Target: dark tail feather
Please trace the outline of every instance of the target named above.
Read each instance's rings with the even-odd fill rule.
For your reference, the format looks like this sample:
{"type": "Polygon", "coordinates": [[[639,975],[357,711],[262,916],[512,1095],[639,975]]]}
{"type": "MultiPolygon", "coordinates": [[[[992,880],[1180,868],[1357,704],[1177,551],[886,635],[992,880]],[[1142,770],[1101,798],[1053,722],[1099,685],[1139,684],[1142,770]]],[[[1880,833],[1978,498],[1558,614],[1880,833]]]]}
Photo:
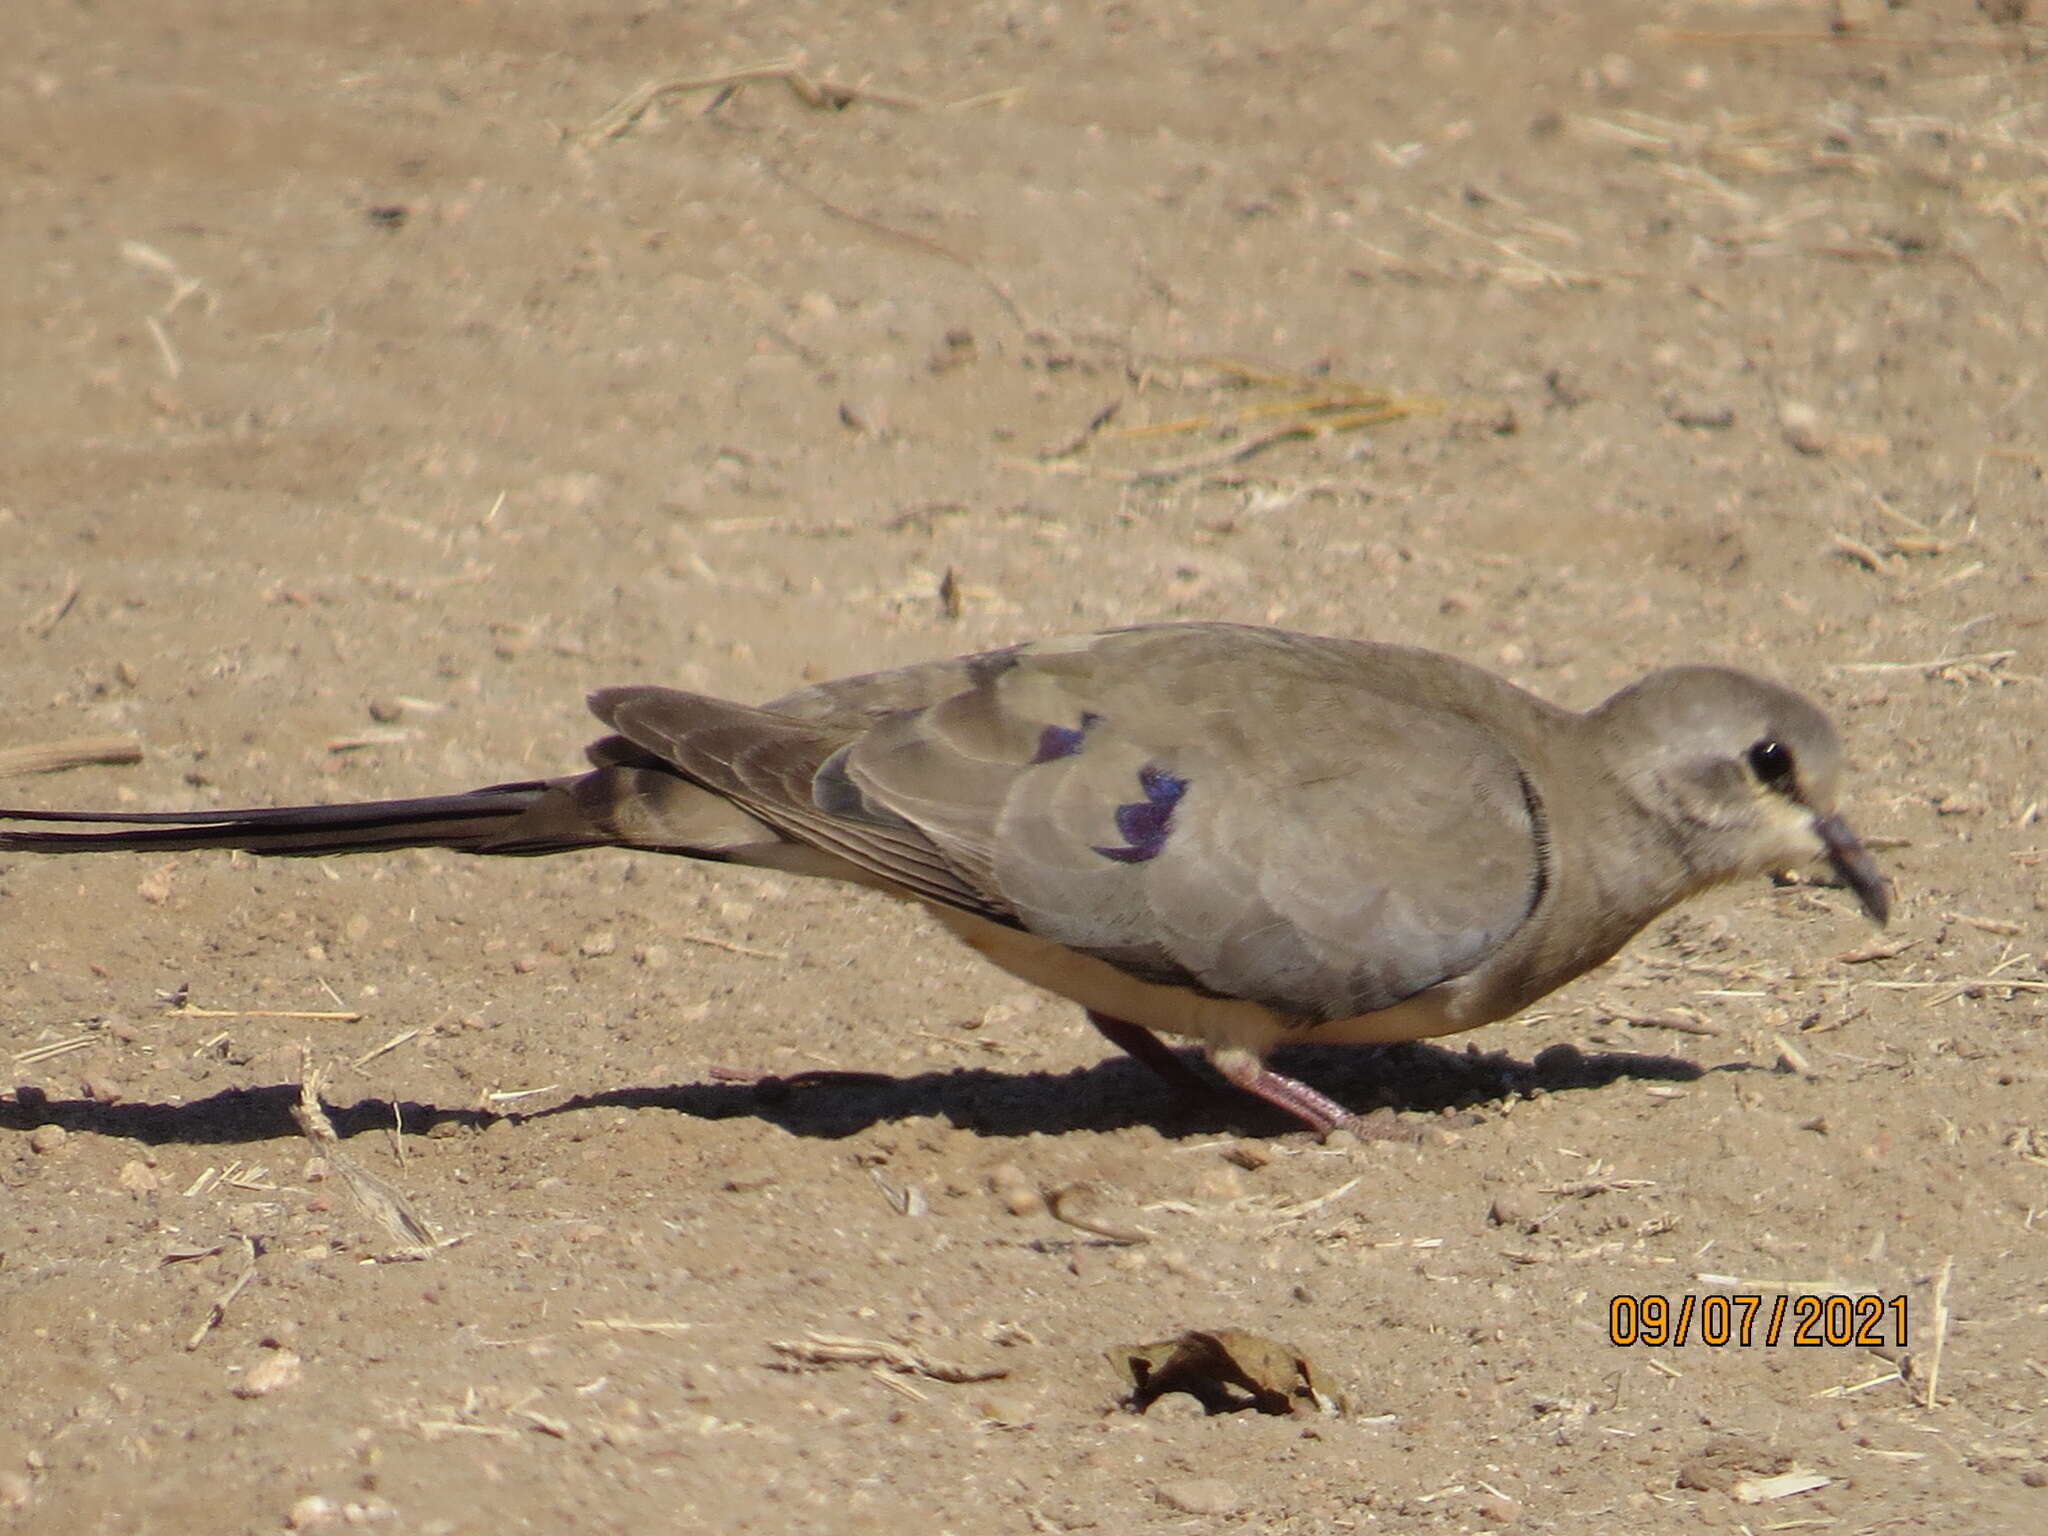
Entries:
{"type": "Polygon", "coordinates": [[[462,794],[336,805],[161,813],[61,812],[0,809],[0,822],[36,822],[68,825],[112,824],[114,831],[37,831],[0,829],[0,852],[174,851],[235,848],[260,855],[307,856],[434,846],[481,853],[536,854],[605,844],[613,840],[577,812],[556,783],[537,781],[485,788],[462,794]]]}

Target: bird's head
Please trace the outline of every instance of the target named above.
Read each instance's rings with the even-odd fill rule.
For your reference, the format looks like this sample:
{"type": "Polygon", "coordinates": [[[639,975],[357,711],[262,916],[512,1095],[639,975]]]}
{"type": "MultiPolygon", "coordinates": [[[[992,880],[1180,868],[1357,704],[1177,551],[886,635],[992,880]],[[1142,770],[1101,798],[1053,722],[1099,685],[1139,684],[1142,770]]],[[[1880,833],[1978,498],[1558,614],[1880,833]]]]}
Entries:
{"type": "Polygon", "coordinates": [[[1874,922],[1885,924],[1891,907],[1887,883],[1836,809],[1842,755],[1837,733],[1814,703],[1788,689],[1736,670],[1692,665],[1657,671],[1611,697],[1589,715],[1610,765],[1696,873],[1717,881],[1770,872],[1825,859],[1874,922]]]}

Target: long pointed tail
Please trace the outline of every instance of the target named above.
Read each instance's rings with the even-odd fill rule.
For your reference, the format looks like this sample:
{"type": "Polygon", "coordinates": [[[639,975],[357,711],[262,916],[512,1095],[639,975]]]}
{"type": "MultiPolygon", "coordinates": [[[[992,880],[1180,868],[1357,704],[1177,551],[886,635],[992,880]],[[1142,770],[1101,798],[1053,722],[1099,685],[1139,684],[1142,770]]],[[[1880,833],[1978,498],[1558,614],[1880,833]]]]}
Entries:
{"type": "Polygon", "coordinates": [[[161,813],[0,811],[0,822],[56,824],[68,828],[105,826],[108,830],[21,830],[0,826],[0,850],[48,853],[238,849],[262,855],[306,856],[432,846],[496,853],[542,853],[612,842],[611,836],[574,810],[574,798],[561,783],[535,782],[490,787],[462,794],[352,804],[161,813]],[[547,808],[568,814],[541,815],[547,808]]]}
{"type": "Polygon", "coordinates": [[[752,851],[781,847],[781,835],[724,798],[649,760],[607,761],[607,742],[592,750],[603,765],[582,775],[485,787],[462,794],[332,805],[158,813],[0,810],[0,851],[55,853],[237,849],[268,856],[309,856],[435,846],[493,855],[536,855],[590,847],[621,846],[713,858],[747,859],[752,851]],[[67,830],[24,830],[6,827],[6,822],[54,825],[67,830]]]}

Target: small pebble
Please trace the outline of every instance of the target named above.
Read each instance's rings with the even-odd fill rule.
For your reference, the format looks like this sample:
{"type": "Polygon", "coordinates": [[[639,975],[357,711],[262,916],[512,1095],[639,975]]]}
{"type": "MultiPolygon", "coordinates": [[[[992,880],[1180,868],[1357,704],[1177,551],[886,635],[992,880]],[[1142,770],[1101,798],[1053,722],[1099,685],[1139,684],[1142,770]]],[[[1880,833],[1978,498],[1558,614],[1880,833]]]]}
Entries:
{"type": "Polygon", "coordinates": [[[1799,453],[1811,456],[1825,454],[1828,444],[1822,429],[1819,413],[1810,405],[1788,401],[1779,410],[1779,423],[1783,439],[1799,453]]]}
{"type": "Polygon", "coordinates": [[[285,1524],[291,1530],[315,1529],[335,1523],[340,1517],[341,1511],[333,1500],[319,1495],[308,1495],[294,1502],[287,1513],[285,1524]]]}
{"type": "Polygon", "coordinates": [[[1229,1146],[1222,1154],[1227,1160],[1248,1171],[1255,1171],[1271,1164],[1275,1157],[1270,1148],[1260,1142],[1248,1139],[1242,1139],[1229,1146]]]}
{"type": "Polygon", "coordinates": [[[993,1169],[988,1178],[988,1186],[1012,1216],[1023,1217],[1043,1214],[1046,1208],[1044,1199],[1033,1183],[1018,1165],[1006,1162],[993,1169]]]}
{"type": "Polygon", "coordinates": [[[62,1149],[68,1140],[68,1134],[62,1127],[54,1125],[44,1125],[36,1128],[29,1137],[29,1146],[34,1153],[48,1155],[62,1149]]]}
{"type": "Polygon", "coordinates": [[[1544,1207],[1542,1200],[1526,1191],[1511,1190],[1502,1192],[1494,1197],[1488,1212],[1488,1220],[1490,1224],[1524,1233],[1533,1233],[1539,1228],[1544,1207]]]}
{"type": "Polygon", "coordinates": [[[609,956],[615,952],[617,945],[616,935],[611,930],[599,930],[586,935],[579,944],[579,952],[584,956],[590,958],[609,956]]]}
{"type": "Polygon", "coordinates": [[[1021,1426],[1031,1423],[1036,1416],[1038,1404],[1035,1395],[1019,1388],[996,1386],[985,1390],[973,1403],[974,1409],[985,1419],[1004,1426],[1021,1426]]]}
{"type": "Polygon", "coordinates": [[[1160,1501],[1175,1511],[1190,1515],[1213,1517],[1225,1517],[1237,1513],[1242,1507],[1242,1497],[1230,1482],[1214,1478],[1191,1478],[1163,1484],[1157,1490],[1160,1501]]]}
{"type": "Polygon", "coordinates": [[[293,1350],[281,1348],[269,1354],[244,1374],[232,1389],[235,1396],[244,1399],[263,1397],[296,1385],[303,1373],[301,1357],[293,1350]]]}

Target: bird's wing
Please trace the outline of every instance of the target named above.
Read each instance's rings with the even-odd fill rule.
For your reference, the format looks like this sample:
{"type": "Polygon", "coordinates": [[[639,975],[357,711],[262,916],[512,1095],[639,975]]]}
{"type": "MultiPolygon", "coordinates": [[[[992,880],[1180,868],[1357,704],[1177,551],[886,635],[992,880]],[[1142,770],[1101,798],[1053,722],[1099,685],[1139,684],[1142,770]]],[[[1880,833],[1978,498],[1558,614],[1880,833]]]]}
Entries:
{"type": "Polygon", "coordinates": [[[610,690],[599,710],[618,730],[776,827],[928,897],[1013,924],[1154,981],[1259,1001],[1288,1016],[1321,1020],[1377,1010],[1475,968],[1528,916],[1544,884],[1538,812],[1511,746],[1449,704],[1476,674],[1444,659],[1441,699],[1419,654],[1226,626],[1162,626],[1086,636],[818,686],[757,712],[734,705],[722,726],[702,713],[707,702],[658,690],[610,690]]]}

